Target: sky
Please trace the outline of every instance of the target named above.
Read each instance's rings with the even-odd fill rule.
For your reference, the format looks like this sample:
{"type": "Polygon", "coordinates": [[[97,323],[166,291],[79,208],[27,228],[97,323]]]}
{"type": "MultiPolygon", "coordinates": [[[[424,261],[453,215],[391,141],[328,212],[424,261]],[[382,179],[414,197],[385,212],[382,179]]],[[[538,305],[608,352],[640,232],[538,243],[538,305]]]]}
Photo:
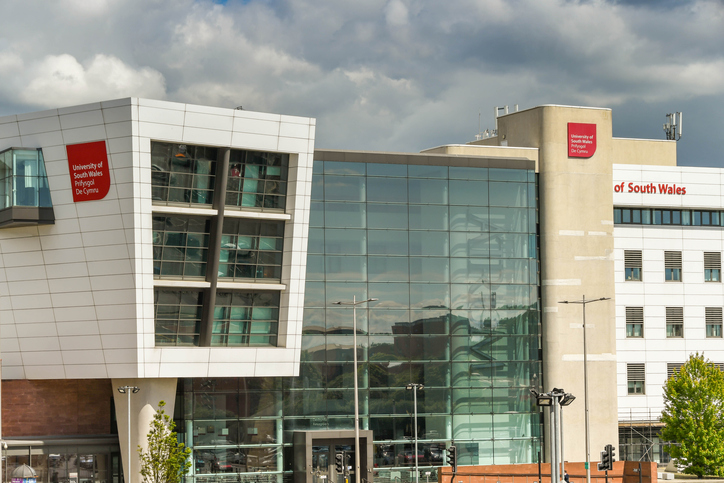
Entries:
{"type": "Polygon", "coordinates": [[[494,128],[493,107],[517,104],[521,110],[547,103],[612,108],[614,137],[665,139],[663,127],[667,113],[683,111],[683,135],[677,146],[679,165],[724,167],[722,128],[724,124],[724,0],[81,0],[1,0],[0,5],[0,116],[126,97],[141,97],[317,118],[316,148],[414,152],[435,146],[473,141],[480,129],[494,128]]]}

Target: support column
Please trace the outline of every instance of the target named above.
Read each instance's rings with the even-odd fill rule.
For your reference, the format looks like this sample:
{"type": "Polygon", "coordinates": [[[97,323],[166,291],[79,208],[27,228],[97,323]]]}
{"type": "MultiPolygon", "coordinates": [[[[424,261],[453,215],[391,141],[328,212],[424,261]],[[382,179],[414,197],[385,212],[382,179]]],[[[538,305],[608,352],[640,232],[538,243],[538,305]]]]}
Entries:
{"type": "Polygon", "coordinates": [[[123,379],[112,379],[115,408],[124,477],[125,483],[141,483],[140,468],[140,460],[138,452],[138,446],[147,449],[147,434],[155,413],[158,408],[158,403],[163,400],[166,404],[165,413],[173,417],[177,383],[177,378],[159,379],[123,379]],[[128,402],[129,396],[118,392],[118,387],[131,386],[140,388],[138,392],[130,395],[130,413],[131,417],[130,434],[131,449],[130,462],[130,476],[126,474],[129,460],[128,450],[129,446],[128,402]]]}

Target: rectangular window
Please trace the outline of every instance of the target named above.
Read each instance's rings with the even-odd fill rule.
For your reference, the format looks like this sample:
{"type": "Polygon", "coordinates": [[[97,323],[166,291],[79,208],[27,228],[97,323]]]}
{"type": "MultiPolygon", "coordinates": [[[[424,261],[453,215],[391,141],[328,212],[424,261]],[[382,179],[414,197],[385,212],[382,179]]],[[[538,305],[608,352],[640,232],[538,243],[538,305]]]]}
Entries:
{"type": "Polygon", "coordinates": [[[218,276],[224,281],[231,279],[242,281],[250,281],[279,282],[281,278],[282,256],[284,229],[284,221],[259,221],[229,217],[224,219],[222,231],[218,276]]]}
{"type": "Polygon", "coordinates": [[[276,346],[278,333],[280,300],[280,293],[272,291],[236,291],[232,292],[217,292],[212,331],[211,347],[254,346],[276,346]]]}
{"type": "Polygon", "coordinates": [[[721,272],[721,252],[704,252],[704,262],[705,282],[720,282],[721,280],[720,272],[721,272]]]}
{"type": "Polygon", "coordinates": [[[683,365],[683,363],[667,363],[667,379],[669,379],[673,377],[675,373],[678,373],[683,365]]]}
{"type": "Polygon", "coordinates": [[[626,338],[643,338],[643,307],[626,307],[626,338]]]}
{"type": "Polygon", "coordinates": [[[683,307],[666,307],[666,334],[667,338],[683,338],[683,307]]]}
{"type": "Polygon", "coordinates": [[[669,281],[682,282],[682,253],[679,251],[664,251],[665,273],[665,280],[669,281]]]}
{"type": "Polygon", "coordinates": [[[722,307],[706,307],[705,310],[706,334],[706,338],[722,338],[722,307]]]}
{"type": "Polygon", "coordinates": [[[642,250],[624,250],[625,274],[625,281],[642,281],[642,250]]]}
{"type": "Polygon", "coordinates": [[[202,279],[206,276],[207,257],[209,242],[210,226],[211,222],[209,218],[183,215],[161,215],[152,217],[153,227],[153,266],[155,278],[202,279]]]}
{"type": "Polygon", "coordinates": [[[213,147],[157,142],[152,142],[151,147],[151,164],[152,196],[154,203],[165,204],[202,204],[211,205],[213,196],[218,148],[213,147]]]}
{"type": "Polygon", "coordinates": [[[645,394],[645,364],[641,363],[628,363],[627,368],[628,394],[631,395],[641,395],[645,394]]]}
{"type": "Polygon", "coordinates": [[[289,158],[289,154],[236,150],[232,150],[230,154],[226,194],[225,206],[246,209],[272,209],[281,210],[285,208],[289,158]]]}
{"type": "Polygon", "coordinates": [[[202,313],[202,291],[187,290],[175,290],[158,288],[154,290],[155,301],[154,305],[155,325],[155,346],[199,346],[199,338],[202,313]]]}

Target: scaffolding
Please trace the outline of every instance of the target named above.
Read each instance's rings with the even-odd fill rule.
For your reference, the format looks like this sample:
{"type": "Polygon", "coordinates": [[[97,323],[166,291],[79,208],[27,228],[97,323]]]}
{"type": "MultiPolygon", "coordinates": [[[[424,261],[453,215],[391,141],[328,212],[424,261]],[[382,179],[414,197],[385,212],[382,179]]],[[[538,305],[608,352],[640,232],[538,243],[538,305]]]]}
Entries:
{"type": "Polygon", "coordinates": [[[618,414],[619,428],[619,454],[621,460],[632,461],[652,461],[662,465],[670,462],[670,457],[664,448],[665,444],[661,441],[660,434],[663,424],[660,419],[660,411],[649,408],[638,408],[634,409],[619,410],[618,414]]]}

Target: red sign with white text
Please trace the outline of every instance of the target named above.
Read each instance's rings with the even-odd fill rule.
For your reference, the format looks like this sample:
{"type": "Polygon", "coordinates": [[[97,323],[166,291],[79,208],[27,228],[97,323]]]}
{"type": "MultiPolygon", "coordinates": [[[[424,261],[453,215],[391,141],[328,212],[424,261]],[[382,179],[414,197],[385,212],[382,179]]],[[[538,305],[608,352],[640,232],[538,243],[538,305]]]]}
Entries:
{"type": "Polygon", "coordinates": [[[108,159],[105,140],[95,142],[71,145],[66,145],[74,202],[98,200],[103,199],[110,190],[110,177],[108,165],[108,159]]]}
{"type": "Polygon", "coordinates": [[[596,125],[583,123],[568,123],[568,153],[569,157],[573,157],[588,158],[592,157],[596,150],[596,125]]]}

